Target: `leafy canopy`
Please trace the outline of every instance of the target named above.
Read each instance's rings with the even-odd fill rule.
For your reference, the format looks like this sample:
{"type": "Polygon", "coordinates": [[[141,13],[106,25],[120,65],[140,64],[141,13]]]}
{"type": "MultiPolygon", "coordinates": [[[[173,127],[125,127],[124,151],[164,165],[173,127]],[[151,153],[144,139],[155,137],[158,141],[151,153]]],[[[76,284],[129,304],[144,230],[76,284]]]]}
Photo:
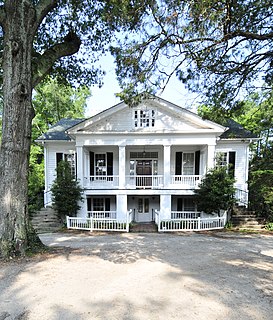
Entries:
{"type": "Polygon", "coordinates": [[[249,90],[253,93],[254,87],[260,87],[260,83],[264,81],[270,88],[272,83],[273,66],[272,62],[273,36],[273,21],[272,17],[273,9],[271,0],[257,1],[251,0],[227,1],[203,0],[198,1],[168,0],[159,0],[150,3],[146,15],[142,17],[142,23],[138,30],[119,41],[118,45],[112,47],[112,52],[116,57],[119,82],[130,92],[145,91],[152,86],[154,88],[165,87],[172,75],[177,76],[190,90],[201,93],[205,98],[204,102],[219,105],[231,106],[236,98],[240,98],[240,94],[249,90]]]}

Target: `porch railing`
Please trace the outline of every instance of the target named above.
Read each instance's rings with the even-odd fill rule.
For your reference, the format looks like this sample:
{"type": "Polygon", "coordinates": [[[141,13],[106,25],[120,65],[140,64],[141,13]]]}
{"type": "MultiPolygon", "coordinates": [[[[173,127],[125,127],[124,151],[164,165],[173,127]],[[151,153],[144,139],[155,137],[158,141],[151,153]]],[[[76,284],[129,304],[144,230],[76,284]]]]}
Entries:
{"type": "Polygon", "coordinates": [[[171,213],[171,219],[196,219],[196,218],[200,217],[200,212],[195,212],[183,211],[179,212],[181,211],[174,211],[172,212],[171,213]]]}
{"type": "Polygon", "coordinates": [[[90,218],[93,217],[91,218],[98,219],[110,219],[115,220],[116,218],[116,211],[88,211],[87,213],[90,218]]]}
{"type": "Polygon", "coordinates": [[[118,188],[119,186],[119,176],[117,175],[113,175],[111,176],[93,176],[85,177],[84,180],[84,187],[92,189],[107,189],[118,188]]]}
{"type": "Polygon", "coordinates": [[[163,186],[163,175],[129,175],[131,176],[126,176],[126,184],[128,188],[153,188],[151,189],[162,188],[163,186]]]}
{"type": "Polygon", "coordinates": [[[112,216],[116,216],[116,212],[99,212],[91,212],[91,218],[71,217],[67,216],[66,218],[67,228],[70,229],[84,230],[95,231],[112,231],[125,232],[129,232],[129,225],[132,219],[132,209],[126,213],[127,215],[126,220],[118,220],[115,218],[107,217],[108,213],[111,213],[112,216]]]}
{"type": "Polygon", "coordinates": [[[242,206],[248,207],[248,191],[243,190],[239,189],[236,189],[235,192],[235,197],[239,205],[244,205],[242,206]]]}
{"type": "MultiPolygon", "coordinates": [[[[157,216],[158,232],[164,232],[187,231],[200,231],[204,230],[223,229],[225,226],[227,219],[226,213],[220,217],[192,217],[172,219],[160,219],[160,212],[157,211],[157,216]]],[[[188,213],[185,212],[186,217],[188,213]]]]}
{"type": "Polygon", "coordinates": [[[176,186],[178,188],[197,188],[202,179],[202,175],[172,175],[171,178],[171,184],[176,186]]]}

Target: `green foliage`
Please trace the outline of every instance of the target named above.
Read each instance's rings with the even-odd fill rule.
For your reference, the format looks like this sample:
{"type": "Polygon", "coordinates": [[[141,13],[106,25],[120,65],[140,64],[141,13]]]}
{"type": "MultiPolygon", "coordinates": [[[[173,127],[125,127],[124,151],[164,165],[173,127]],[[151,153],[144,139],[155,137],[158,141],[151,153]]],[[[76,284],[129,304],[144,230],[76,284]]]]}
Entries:
{"type": "MultiPolygon", "coordinates": [[[[217,1],[205,0],[195,1],[177,0],[171,1],[164,0],[151,2],[141,17],[141,24],[136,24],[135,32],[123,37],[112,49],[112,53],[116,57],[118,76],[121,85],[125,87],[131,84],[141,92],[147,91],[147,87],[154,86],[164,88],[171,76],[175,75],[191,90],[204,96],[204,102],[216,105],[224,105],[230,107],[241,94],[255,91],[254,86],[260,86],[260,82],[265,80],[270,86],[272,82],[273,66],[269,58],[272,48],[273,7],[270,0],[260,1],[217,1]]],[[[135,18],[131,11],[127,11],[128,20],[135,18]]]]}
{"type": "Polygon", "coordinates": [[[53,183],[51,190],[52,193],[53,207],[57,212],[59,217],[62,221],[65,221],[65,215],[71,216],[75,216],[79,208],[78,202],[82,200],[82,193],[83,191],[79,184],[75,179],[71,172],[71,168],[69,163],[65,161],[60,161],[57,167],[56,172],[56,178],[53,183]]]}
{"type": "Polygon", "coordinates": [[[30,155],[29,169],[28,184],[28,200],[29,210],[30,214],[32,214],[43,206],[44,177],[44,170],[43,151],[41,147],[32,143],[30,155]]]}
{"type": "Polygon", "coordinates": [[[266,230],[273,231],[273,223],[271,222],[269,223],[267,223],[265,227],[266,230]]]}
{"type": "Polygon", "coordinates": [[[83,118],[87,100],[91,93],[89,89],[85,86],[79,86],[78,88],[74,88],[67,82],[64,79],[48,77],[36,87],[35,94],[33,98],[33,103],[36,114],[32,122],[32,143],[30,155],[30,159],[28,185],[29,209],[31,214],[40,209],[43,205],[44,174],[43,150],[42,146],[36,144],[35,141],[40,135],[48,130],[50,126],[54,124],[62,118],[83,118]]]}
{"type": "Polygon", "coordinates": [[[213,169],[207,173],[202,181],[199,186],[200,188],[194,191],[197,197],[197,201],[198,209],[205,212],[210,214],[215,213],[220,214],[220,210],[226,210],[230,208],[235,202],[234,195],[235,191],[234,186],[234,179],[227,172],[226,168],[222,167],[218,167],[213,169]]]}
{"type": "Polygon", "coordinates": [[[33,104],[36,115],[32,122],[33,128],[32,136],[33,140],[37,139],[40,135],[48,130],[50,126],[54,124],[63,118],[83,118],[87,100],[91,95],[90,89],[85,86],[78,86],[77,88],[73,88],[70,84],[63,79],[50,77],[48,77],[35,88],[35,93],[33,99],[33,104]]]}

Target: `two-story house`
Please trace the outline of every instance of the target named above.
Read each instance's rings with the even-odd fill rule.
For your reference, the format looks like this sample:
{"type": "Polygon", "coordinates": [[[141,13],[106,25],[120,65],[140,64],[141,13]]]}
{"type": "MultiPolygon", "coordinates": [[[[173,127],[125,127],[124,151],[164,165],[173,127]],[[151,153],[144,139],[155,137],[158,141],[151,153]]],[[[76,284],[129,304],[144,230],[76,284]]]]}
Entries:
{"type": "Polygon", "coordinates": [[[238,202],[243,203],[247,202],[249,145],[254,136],[232,120],[227,128],[215,123],[201,118],[194,113],[157,97],[152,97],[143,101],[136,106],[131,107],[122,102],[88,119],[64,119],[51,127],[49,131],[41,136],[38,140],[44,147],[45,171],[45,195],[44,200],[45,206],[51,206],[51,196],[50,189],[56,174],[56,166],[60,160],[70,161],[72,169],[84,190],[84,198],[78,216],[83,218],[94,217],[124,221],[130,211],[132,220],[139,222],[157,221],[156,215],[160,214],[160,219],[179,219],[187,217],[196,218],[199,214],[194,199],[194,192],[202,178],[209,169],[214,167],[216,158],[221,159],[221,165],[226,166],[230,164],[236,181],[235,186],[237,190],[238,202]]]}

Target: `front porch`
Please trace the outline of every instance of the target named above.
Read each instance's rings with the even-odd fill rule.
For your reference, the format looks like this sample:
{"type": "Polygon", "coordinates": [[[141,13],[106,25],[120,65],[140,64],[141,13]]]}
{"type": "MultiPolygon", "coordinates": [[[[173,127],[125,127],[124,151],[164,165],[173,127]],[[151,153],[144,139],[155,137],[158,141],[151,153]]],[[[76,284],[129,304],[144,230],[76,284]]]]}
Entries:
{"type": "MultiPolygon", "coordinates": [[[[186,218],[166,219],[161,219],[159,211],[155,211],[155,222],[156,228],[158,232],[168,232],[191,231],[201,231],[208,230],[223,229],[227,221],[227,216],[225,212],[221,217],[216,216],[210,216],[204,215],[200,213],[179,212],[172,212],[172,216],[183,216],[186,218]]],[[[69,217],[67,216],[66,220],[68,229],[87,230],[91,232],[96,231],[105,231],[130,232],[130,224],[133,222],[132,217],[133,219],[132,211],[128,211],[125,220],[119,220],[108,217],[108,213],[104,211],[102,218],[98,218],[96,214],[93,215],[89,218],[69,217]]]]}

